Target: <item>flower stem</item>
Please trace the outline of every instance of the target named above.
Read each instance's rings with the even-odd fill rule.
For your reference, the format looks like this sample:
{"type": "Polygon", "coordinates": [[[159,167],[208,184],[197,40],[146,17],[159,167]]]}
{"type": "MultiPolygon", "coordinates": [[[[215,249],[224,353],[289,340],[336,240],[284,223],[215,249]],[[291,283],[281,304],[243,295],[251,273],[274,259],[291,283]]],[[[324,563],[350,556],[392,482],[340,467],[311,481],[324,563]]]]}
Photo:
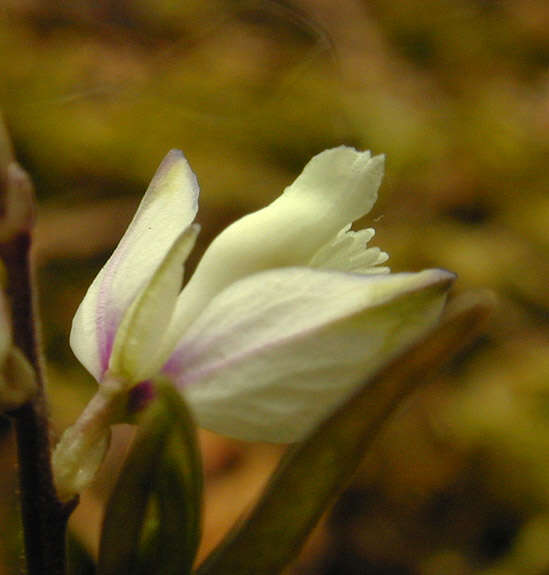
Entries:
{"type": "Polygon", "coordinates": [[[30,241],[28,237],[19,237],[9,246],[2,246],[2,255],[9,273],[9,295],[12,302],[14,341],[23,352],[35,370],[39,390],[32,400],[13,412],[18,452],[20,489],[26,560],[29,575],[47,574],[60,575],[65,574],[65,541],[66,523],[75,503],[63,504],[58,500],[53,483],[50,459],[50,445],[47,403],[44,388],[44,381],[34,326],[34,308],[28,257],[30,241]]]}
{"type": "MultiPolygon", "coordinates": [[[[7,270],[8,282],[6,290],[10,302],[14,343],[23,352],[36,374],[38,390],[33,399],[10,413],[13,418],[17,442],[22,515],[28,575],[65,575],[65,535],[68,518],[76,504],[76,498],[65,504],[58,499],[53,482],[50,455],[50,444],[48,412],[37,332],[37,320],[35,310],[35,297],[30,260],[30,250],[31,240],[30,225],[24,225],[18,230],[14,230],[6,220],[10,218],[10,206],[4,203],[3,218],[4,229],[11,228],[9,237],[2,237],[0,243],[0,256],[7,270]]],[[[31,200],[31,183],[21,169],[11,170],[16,164],[0,165],[0,183],[0,194],[5,202],[31,200]],[[10,180],[10,172],[16,175],[17,181],[10,180]]]]}

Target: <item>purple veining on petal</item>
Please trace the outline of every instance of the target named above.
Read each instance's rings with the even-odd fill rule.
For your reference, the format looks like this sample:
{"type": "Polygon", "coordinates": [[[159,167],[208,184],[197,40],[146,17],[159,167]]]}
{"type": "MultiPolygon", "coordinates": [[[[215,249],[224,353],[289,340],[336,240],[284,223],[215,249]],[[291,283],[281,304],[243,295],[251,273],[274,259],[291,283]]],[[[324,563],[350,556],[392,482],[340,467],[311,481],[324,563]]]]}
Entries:
{"type": "MultiPolygon", "coordinates": [[[[127,256],[132,244],[132,231],[137,225],[148,204],[151,200],[151,196],[146,194],[125,234],[103,269],[103,275],[98,292],[96,316],[96,333],[101,373],[101,379],[108,369],[111,354],[118,327],[127,308],[131,303],[133,296],[127,301],[117,302],[113,295],[113,286],[121,263],[127,256]]],[[[153,190],[165,176],[165,174],[175,163],[181,159],[185,161],[192,183],[192,211],[197,214],[199,189],[197,179],[181,150],[172,149],[164,158],[149,185],[149,191],[153,190]]],[[[134,286],[134,297],[145,282],[134,286]]]]}
{"type": "Polygon", "coordinates": [[[182,345],[173,353],[162,368],[162,373],[167,376],[175,383],[177,388],[180,389],[184,388],[189,381],[187,381],[184,374],[188,358],[193,356],[191,346],[187,345],[182,345]],[[190,355],[186,352],[191,352],[191,355],[190,355]]]}
{"type": "MultiPolygon", "coordinates": [[[[99,354],[101,366],[101,377],[107,371],[117,330],[125,310],[116,308],[112,297],[114,280],[118,269],[122,260],[127,256],[131,243],[127,235],[132,226],[139,220],[140,211],[139,208],[128,230],[121,240],[105,266],[103,272],[103,276],[99,290],[97,308],[97,316],[96,325],[99,354]]],[[[136,287],[135,294],[139,290],[136,287]]],[[[127,301],[127,306],[131,303],[127,301]]]]}
{"type": "Polygon", "coordinates": [[[129,392],[127,405],[128,413],[136,413],[144,409],[156,396],[156,390],[152,380],[146,380],[133,387],[129,392]]]}
{"type": "Polygon", "coordinates": [[[181,370],[182,366],[182,362],[181,362],[179,357],[174,354],[172,354],[167,361],[163,367],[162,370],[163,373],[169,376],[174,376],[178,375],[181,370]]]}
{"type": "MultiPolygon", "coordinates": [[[[225,369],[239,363],[243,363],[251,357],[282,347],[290,348],[291,343],[307,338],[313,339],[315,334],[327,328],[338,323],[344,318],[348,319],[365,311],[368,307],[379,308],[387,304],[390,300],[385,299],[365,308],[361,305],[353,307],[344,316],[338,315],[330,318],[318,324],[310,325],[292,333],[286,333],[262,342],[256,341],[240,350],[212,358],[208,357],[208,349],[215,349],[216,343],[226,337],[229,332],[219,331],[207,337],[198,337],[195,333],[193,339],[183,339],[164,366],[163,371],[172,377],[175,382],[177,388],[182,389],[190,385],[195,385],[206,379],[214,372],[221,372],[225,369]]],[[[439,277],[437,281],[426,281],[421,285],[416,285],[399,294],[397,298],[422,291],[426,287],[437,285],[446,290],[454,278],[447,272],[439,270],[439,277]]],[[[381,276],[368,276],[356,275],[357,281],[374,283],[384,281],[381,276]]],[[[231,331],[235,332],[235,325],[244,330],[242,319],[246,316],[242,315],[241,324],[231,324],[231,331]]],[[[399,323],[393,330],[393,334],[400,327],[399,323]]],[[[256,322],[256,317],[251,319],[256,322]]]]}
{"type": "Polygon", "coordinates": [[[112,304],[112,288],[115,274],[123,255],[124,249],[122,241],[107,263],[103,271],[104,275],[99,288],[96,319],[96,330],[101,372],[101,378],[108,368],[112,348],[118,325],[120,320],[119,313],[112,304]]]}

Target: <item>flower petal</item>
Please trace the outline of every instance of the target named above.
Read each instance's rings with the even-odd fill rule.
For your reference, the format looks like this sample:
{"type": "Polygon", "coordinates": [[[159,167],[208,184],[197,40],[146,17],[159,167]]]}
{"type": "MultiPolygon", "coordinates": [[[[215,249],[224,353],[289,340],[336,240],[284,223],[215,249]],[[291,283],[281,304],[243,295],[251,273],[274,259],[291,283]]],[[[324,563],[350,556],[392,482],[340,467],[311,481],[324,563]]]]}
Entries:
{"type": "Polygon", "coordinates": [[[370,228],[357,231],[350,230],[350,224],[344,228],[328,243],[318,250],[309,263],[309,267],[359,273],[363,274],[376,273],[387,273],[391,270],[387,267],[379,266],[388,260],[389,256],[376,247],[367,248],[367,243],[375,234],[375,230],[370,228]]]}
{"type": "Polygon", "coordinates": [[[281,196],[265,208],[238,220],[222,232],[212,243],[205,253],[192,277],[180,296],[172,323],[172,339],[177,341],[187,326],[216,294],[236,280],[263,270],[288,266],[305,266],[322,246],[331,241],[343,227],[366,214],[377,200],[377,193],[383,174],[384,156],[371,157],[370,152],[359,152],[351,148],[342,146],[321,153],[312,158],[298,178],[284,192],[281,196]]]}
{"type": "Polygon", "coordinates": [[[440,270],[428,270],[413,274],[362,275],[301,268],[287,268],[259,273],[235,283],[218,295],[190,327],[165,369],[183,391],[201,425],[221,433],[244,439],[290,442],[298,440],[351,393],[354,388],[397,353],[421,336],[436,322],[443,307],[446,292],[454,277],[451,273],[440,270]]]}
{"type": "Polygon", "coordinates": [[[121,241],[90,287],[74,318],[71,334],[71,347],[78,358],[96,379],[100,380],[107,369],[114,339],[118,326],[125,312],[137,294],[149,280],[181,231],[187,228],[197,213],[199,192],[197,180],[181,151],[172,150],[166,156],[157,171],[134,217],[121,241]]]}
{"type": "Polygon", "coordinates": [[[125,314],[116,333],[109,365],[109,370],[114,377],[120,380],[133,383],[143,381],[153,376],[162,366],[168,358],[171,349],[166,350],[161,344],[181,288],[183,276],[183,264],[194,246],[199,230],[198,224],[193,224],[180,235],[150,280],[137,296],[125,314]]]}

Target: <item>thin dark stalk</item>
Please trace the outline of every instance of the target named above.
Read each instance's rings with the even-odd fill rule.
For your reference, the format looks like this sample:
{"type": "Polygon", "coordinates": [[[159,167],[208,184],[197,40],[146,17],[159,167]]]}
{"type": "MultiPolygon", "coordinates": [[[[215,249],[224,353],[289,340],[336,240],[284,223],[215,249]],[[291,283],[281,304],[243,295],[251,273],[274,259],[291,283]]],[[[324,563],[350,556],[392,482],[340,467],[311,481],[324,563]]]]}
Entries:
{"type": "MultiPolygon", "coordinates": [[[[31,400],[9,414],[13,417],[17,444],[21,507],[28,575],[65,575],[65,543],[67,522],[77,500],[66,503],[58,499],[53,480],[50,451],[49,421],[44,378],[38,336],[38,321],[36,313],[36,299],[30,259],[31,235],[30,218],[25,217],[32,207],[32,187],[25,173],[13,163],[7,146],[1,147],[4,153],[0,167],[0,194],[2,201],[0,213],[4,231],[8,237],[2,237],[0,243],[0,256],[7,272],[6,290],[10,303],[14,344],[22,351],[35,371],[38,387],[38,391],[31,400]]],[[[3,129],[0,139],[6,140],[7,134],[3,129]]]]}
{"type": "Polygon", "coordinates": [[[11,301],[14,342],[23,352],[35,370],[39,390],[32,400],[12,413],[17,441],[20,489],[26,560],[29,575],[46,574],[65,575],[65,553],[66,523],[75,503],[66,504],[59,501],[54,486],[50,458],[50,444],[47,402],[45,394],[43,372],[39,355],[34,308],[34,299],[29,258],[30,239],[28,235],[22,234],[7,245],[2,246],[2,257],[9,272],[8,295],[11,301]]]}

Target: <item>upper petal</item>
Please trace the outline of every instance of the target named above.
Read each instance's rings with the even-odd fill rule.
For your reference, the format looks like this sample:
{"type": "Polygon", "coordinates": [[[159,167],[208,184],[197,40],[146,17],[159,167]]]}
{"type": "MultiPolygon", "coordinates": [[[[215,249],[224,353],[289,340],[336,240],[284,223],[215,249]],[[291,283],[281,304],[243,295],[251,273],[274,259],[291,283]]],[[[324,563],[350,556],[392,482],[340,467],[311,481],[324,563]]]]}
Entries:
{"type": "Polygon", "coordinates": [[[172,350],[163,345],[166,329],[180,291],[183,277],[183,265],[194,246],[200,227],[193,223],[175,241],[149,281],[135,298],[123,317],[115,336],[109,363],[109,372],[117,379],[132,383],[143,381],[153,376],[162,366],[168,358],[172,350]]]}
{"type": "Polygon", "coordinates": [[[289,442],[300,439],[360,383],[397,353],[425,333],[437,320],[443,306],[446,292],[454,276],[442,270],[429,270],[413,274],[359,275],[298,268],[288,268],[260,273],[237,282],[219,294],[191,326],[165,369],[183,390],[201,425],[221,433],[245,439],[289,442]]]}
{"type": "Polygon", "coordinates": [[[282,195],[267,207],[240,219],[223,231],[211,244],[202,258],[194,274],[180,296],[172,323],[172,336],[175,341],[179,338],[188,324],[213,297],[232,282],[258,271],[287,266],[305,266],[322,246],[331,241],[343,227],[361,217],[371,209],[377,198],[377,193],[383,174],[384,156],[371,157],[370,152],[359,152],[352,148],[340,146],[323,152],[312,158],[298,178],[286,189],[282,195]]]}
{"type": "Polygon", "coordinates": [[[74,353],[95,378],[100,380],[107,368],[116,332],[124,314],[137,294],[150,279],[179,234],[193,221],[197,211],[199,190],[196,178],[183,154],[177,150],[172,150],[165,157],[152,180],[131,223],[117,247],[88,290],[73,320],[70,342],[74,353]]]}

